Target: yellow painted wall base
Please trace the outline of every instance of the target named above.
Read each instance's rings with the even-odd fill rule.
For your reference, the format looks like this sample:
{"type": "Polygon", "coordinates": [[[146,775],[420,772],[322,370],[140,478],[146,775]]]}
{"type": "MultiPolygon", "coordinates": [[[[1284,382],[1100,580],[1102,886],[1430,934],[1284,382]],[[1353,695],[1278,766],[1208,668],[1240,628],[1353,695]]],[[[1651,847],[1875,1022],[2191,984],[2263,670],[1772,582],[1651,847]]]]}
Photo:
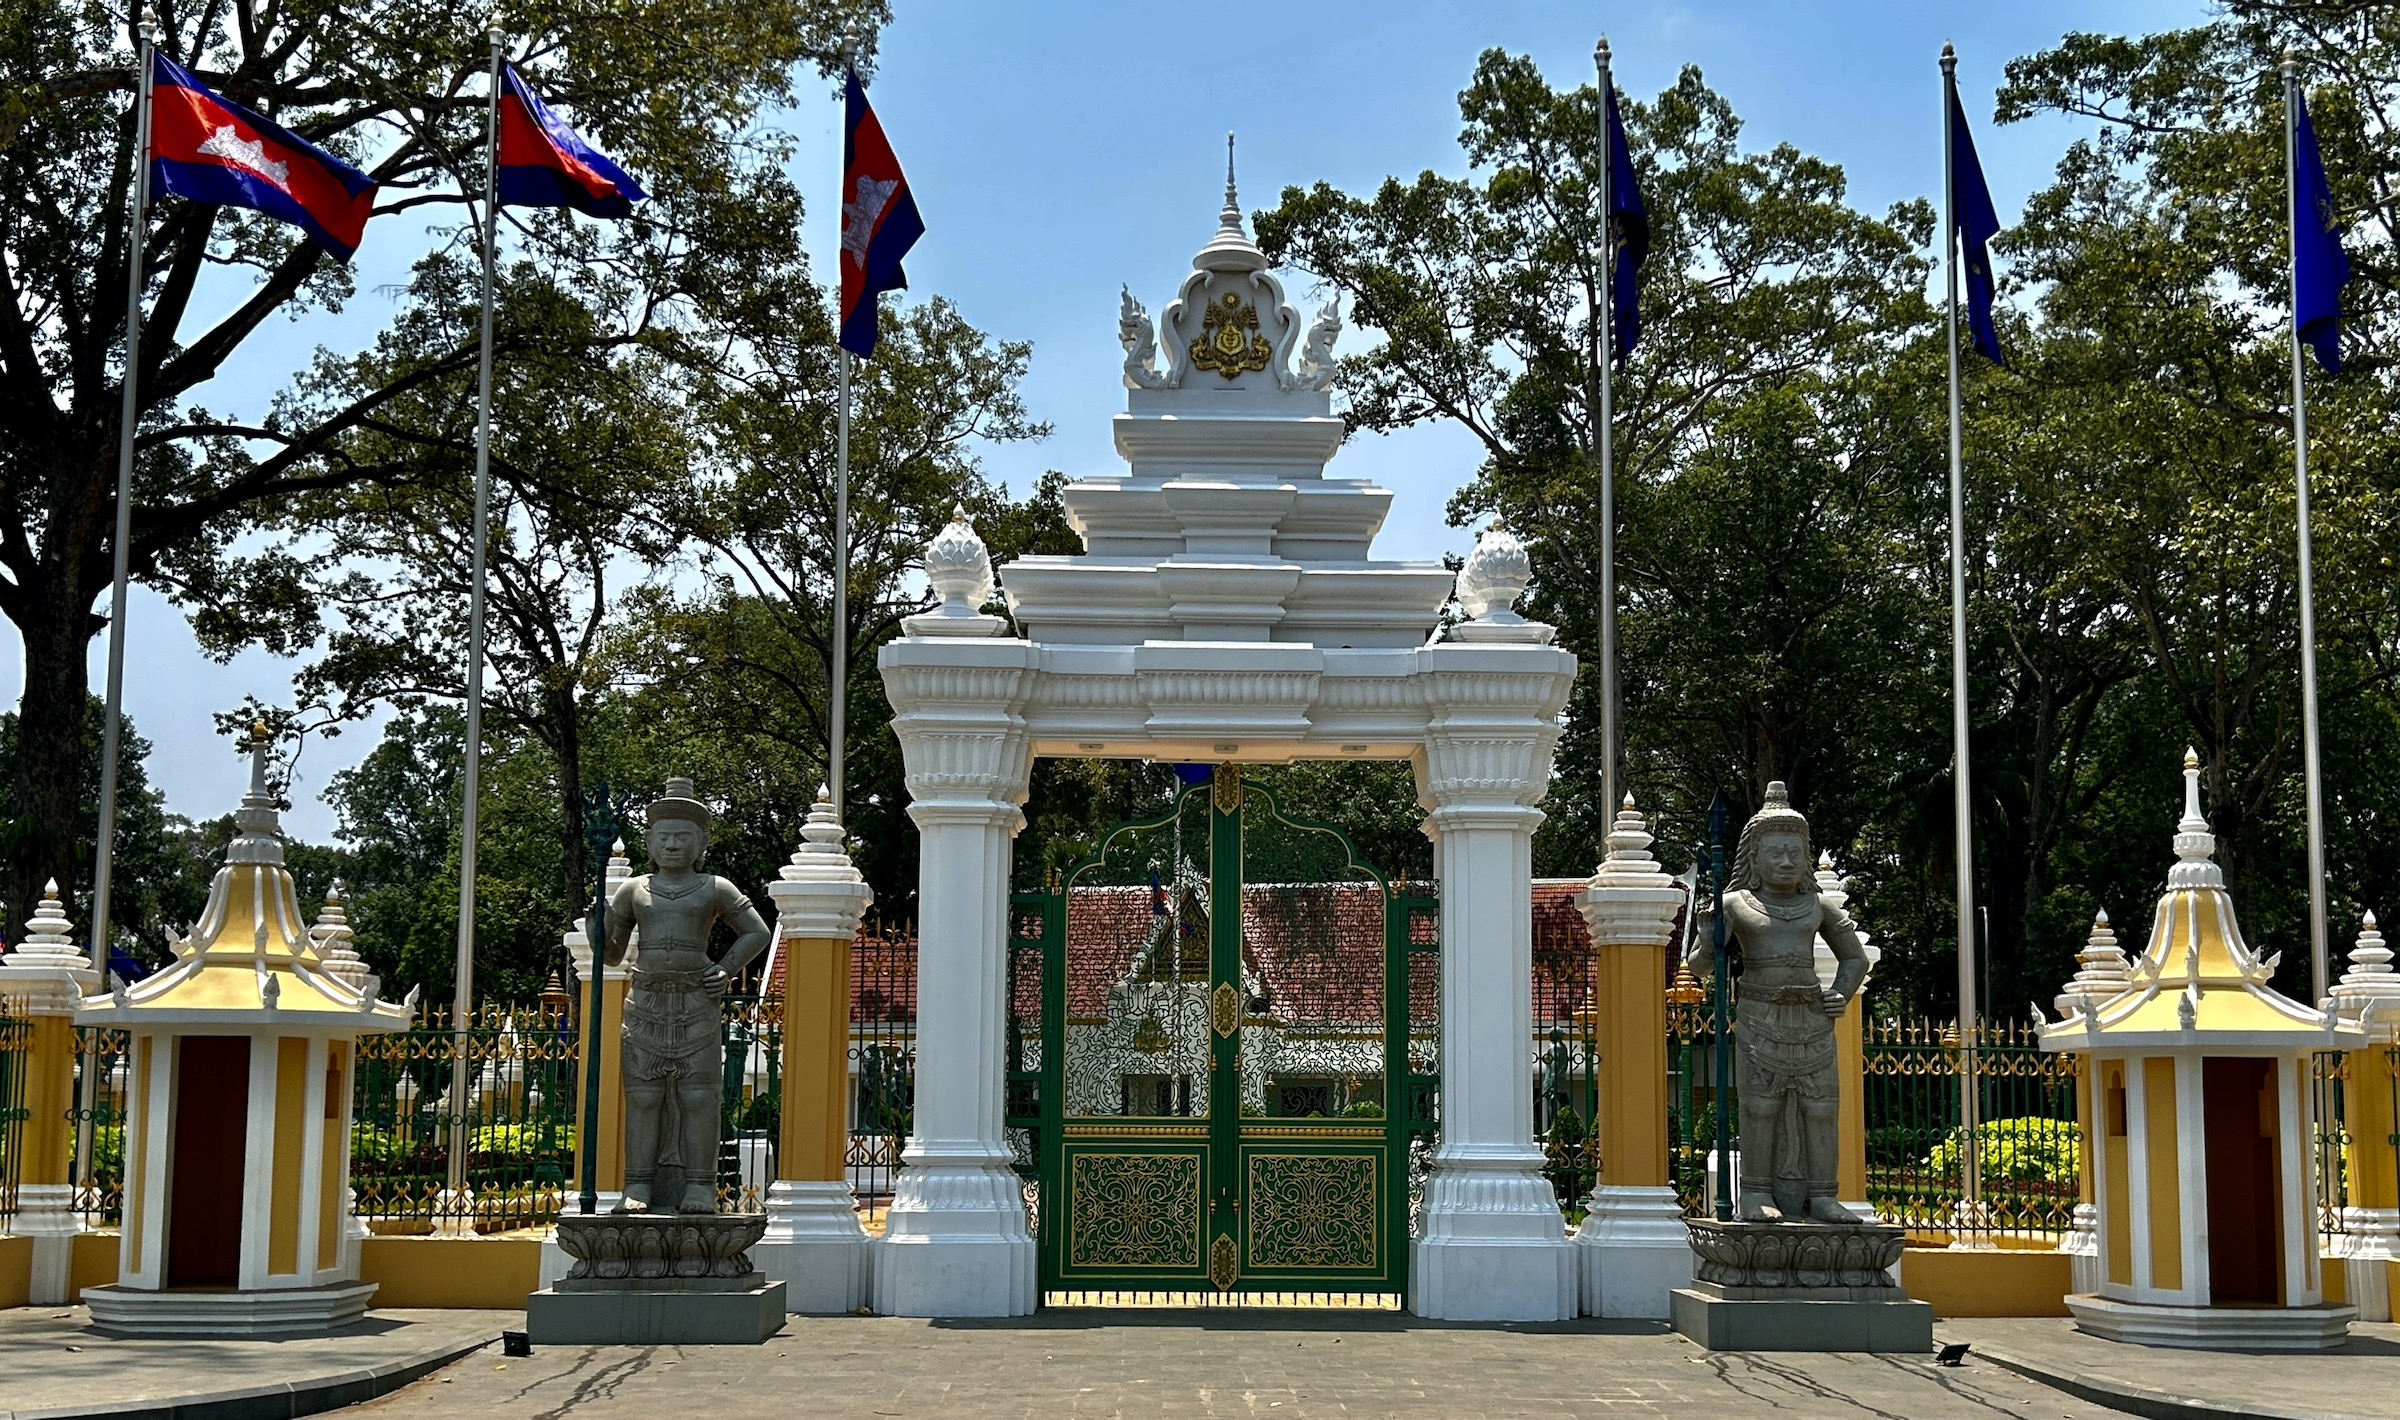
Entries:
{"type": "Polygon", "coordinates": [[[2331,1305],[2350,1305],[2348,1268],[2346,1259],[2330,1257],[2320,1257],[2321,1293],[2325,1302],[2331,1305]]]}
{"type": "Polygon", "coordinates": [[[527,1297],[538,1285],[542,1240],[538,1235],[500,1238],[436,1238],[370,1237],[361,1243],[361,1280],[380,1284],[371,1304],[379,1308],[436,1308],[523,1309],[527,1297]]]}
{"type": "Polygon", "coordinates": [[[2063,1317],[2069,1315],[2064,1299],[2072,1284],[2071,1258],[2062,1252],[1911,1250],[1904,1251],[1900,1269],[1902,1285],[1913,1299],[1931,1303],[1937,1318],[1972,1317],[2063,1317]]]}
{"type": "Polygon", "coordinates": [[[73,1237],[70,1258],[70,1295],[78,1298],[85,1287],[114,1285],[120,1277],[122,1237],[118,1231],[81,1233],[73,1237]]]}
{"type": "Polygon", "coordinates": [[[30,1297],[30,1275],[33,1246],[30,1237],[0,1236],[0,1308],[28,1305],[30,1297]]]}

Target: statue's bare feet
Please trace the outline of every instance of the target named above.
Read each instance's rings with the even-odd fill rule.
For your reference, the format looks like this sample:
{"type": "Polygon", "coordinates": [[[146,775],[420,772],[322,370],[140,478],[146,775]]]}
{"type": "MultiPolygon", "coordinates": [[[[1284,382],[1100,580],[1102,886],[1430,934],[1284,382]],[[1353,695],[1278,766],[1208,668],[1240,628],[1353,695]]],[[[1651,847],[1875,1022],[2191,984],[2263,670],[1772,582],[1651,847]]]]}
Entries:
{"type": "Polygon", "coordinates": [[[650,1187],[649,1183],[627,1183],[619,1202],[612,1211],[619,1213],[647,1213],[651,1208],[650,1187]]]}
{"type": "Polygon", "coordinates": [[[1855,1226],[1863,1225],[1866,1221],[1829,1196],[1814,1196],[1808,1200],[1807,1215],[1810,1220],[1818,1223],[1855,1226]]]}
{"type": "Polygon", "coordinates": [[[714,1214],[717,1210],[714,1186],[706,1183],[691,1183],[686,1186],[677,1210],[680,1214],[714,1214]]]}
{"type": "Polygon", "coordinates": [[[1775,1223],[1784,1221],[1784,1215],[1773,1203],[1771,1193],[1765,1190],[1744,1189],[1741,1193],[1738,1214],[1739,1219],[1744,1222],[1775,1223]]]}

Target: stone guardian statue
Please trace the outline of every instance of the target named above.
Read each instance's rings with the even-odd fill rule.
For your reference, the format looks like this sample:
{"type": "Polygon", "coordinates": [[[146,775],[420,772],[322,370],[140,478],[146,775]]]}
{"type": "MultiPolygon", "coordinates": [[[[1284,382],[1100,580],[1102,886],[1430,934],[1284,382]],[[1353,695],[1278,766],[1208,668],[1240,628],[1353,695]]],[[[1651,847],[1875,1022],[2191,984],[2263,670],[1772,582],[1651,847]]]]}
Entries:
{"type": "MultiPolygon", "coordinates": [[[[1865,1221],[1837,1203],[1839,1083],[1833,1020],[1843,1013],[1870,966],[1850,916],[1817,890],[1807,820],[1791,806],[1784,782],[1769,783],[1763,806],[1742,829],[1724,905],[1727,941],[1739,950],[1734,1039],[1741,1130],[1739,1218],[1748,1222],[1807,1221],[1852,1226],[1865,1221]],[[1833,985],[1823,988],[1816,972],[1814,946],[1820,934],[1838,960],[1833,985]]],[[[1702,901],[1686,963],[1705,980],[1714,967],[1712,910],[1702,901]]]]}
{"type": "Polygon", "coordinates": [[[770,927],[732,881],[697,871],[704,859],[712,817],[687,778],[671,778],[648,812],[647,848],[656,872],[626,879],[609,902],[606,962],[621,964],[634,931],[640,929],[640,954],[632,967],[622,1035],[625,1106],[625,1188],[617,1212],[640,1213],[655,1210],[658,1185],[665,1182],[680,1214],[712,1214],[716,1211],[715,1170],[719,1146],[723,1063],[721,1004],[730,980],[770,942],[770,927]],[[721,958],[711,958],[708,942],[720,921],[734,932],[735,940],[721,958]]]}

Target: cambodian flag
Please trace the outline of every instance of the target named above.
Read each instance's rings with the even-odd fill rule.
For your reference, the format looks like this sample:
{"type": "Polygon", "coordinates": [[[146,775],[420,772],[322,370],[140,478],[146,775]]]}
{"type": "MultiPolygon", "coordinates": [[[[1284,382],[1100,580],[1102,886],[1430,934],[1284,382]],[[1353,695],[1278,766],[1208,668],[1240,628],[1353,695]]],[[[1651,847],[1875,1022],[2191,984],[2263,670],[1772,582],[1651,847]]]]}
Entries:
{"type": "Polygon", "coordinates": [[[505,84],[500,105],[498,201],[504,206],[564,206],[594,217],[623,218],[630,215],[633,205],[647,196],[625,172],[554,115],[511,66],[504,66],[505,84]]]}
{"type": "Polygon", "coordinates": [[[372,210],[376,183],[359,170],[270,120],[210,90],[163,55],[153,55],[152,190],[200,203],[247,208],[303,229],[325,249],[346,262],[355,251],[372,210]]]}
{"type": "Polygon", "coordinates": [[[853,69],[847,77],[840,281],[841,347],[860,356],[871,356],[878,339],[878,298],[882,292],[908,287],[901,261],[925,230],[906,180],[853,69]]]}

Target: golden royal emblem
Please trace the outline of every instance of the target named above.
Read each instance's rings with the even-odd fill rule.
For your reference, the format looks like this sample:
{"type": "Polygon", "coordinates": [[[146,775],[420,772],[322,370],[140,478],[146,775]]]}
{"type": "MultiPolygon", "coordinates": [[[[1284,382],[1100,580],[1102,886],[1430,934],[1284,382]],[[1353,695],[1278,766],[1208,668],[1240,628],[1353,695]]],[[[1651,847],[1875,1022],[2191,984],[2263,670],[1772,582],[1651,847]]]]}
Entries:
{"type": "Polygon", "coordinates": [[[1256,333],[1260,322],[1254,306],[1241,300],[1237,293],[1229,292],[1205,310],[1202,335],[1189,346],[1194,366],[1205,371],[1214,371],[1230,381],[1246,371],[1265,371],[1272,354],[1268,341],[1256,333]]]}
{"type": "Polygon", "coordinates": [[[1222,1037],[1232,1037],[1240,1028],[1241,1004],[1239,993],[1230,982],[1220,982],[1210,997],[1210,1015],[1211,1025],[1216,1034],[1222,1037]]]}
{"type": "Polygon", "coordinates": [[[1211,1244],[1209,1271],[1210,1279],[1219,1292],[1230,1291],[1239,1279],[1239,1261],[1237,1247],[1232,1237],[1220,1233],[1211,1244]]]}

